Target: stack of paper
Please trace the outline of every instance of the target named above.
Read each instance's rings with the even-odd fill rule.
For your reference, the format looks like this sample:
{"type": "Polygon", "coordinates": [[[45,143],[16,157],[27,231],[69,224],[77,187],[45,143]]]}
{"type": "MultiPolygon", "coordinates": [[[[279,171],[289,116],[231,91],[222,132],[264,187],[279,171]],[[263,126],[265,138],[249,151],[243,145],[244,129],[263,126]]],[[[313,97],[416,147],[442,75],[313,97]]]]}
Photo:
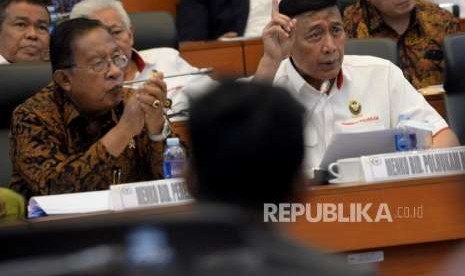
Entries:
{"type": "Polygon", "coordinates": [[[136,208],[170,206],[192,203],[192,199],[182,178],[178,178],[160,180],[116,185],[110,186],[110,190],[90,192],[72,193],[66,194],[42,196],[32,197],[29,202],[28,211],[28,218],[34,218],[47,215],[70,214],[88,213],[106,211],[116,211],[136,208]]]}
{"type": "Polygon", "coordinates": [[[73,214],[106,211],[112,210],[109,193],[108,189],[103,191],[88,192],[41,196],[33,197],[29,200],[28,213],[29,218],[39,217],[45,214],[49,215],[64,214],[73,214]]]}

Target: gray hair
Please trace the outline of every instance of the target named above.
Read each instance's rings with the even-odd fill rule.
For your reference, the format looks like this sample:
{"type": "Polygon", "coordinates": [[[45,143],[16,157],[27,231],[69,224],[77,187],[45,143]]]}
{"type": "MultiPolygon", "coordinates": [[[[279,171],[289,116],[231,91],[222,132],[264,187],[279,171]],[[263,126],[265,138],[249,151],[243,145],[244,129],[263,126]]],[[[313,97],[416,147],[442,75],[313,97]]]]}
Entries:
{"type": "Polygon", "coordinates": [[[131,28],[131,23],[128,14],[124,8],[121,2],[117,0],[85,0],[76,4],[73,8],[70,14],[70,19],[81,17],[92,17],[93,14],[100,11],[104,9],[111,8],[115,10],[121,17],[123,22],[127,28],[131,28]]]}

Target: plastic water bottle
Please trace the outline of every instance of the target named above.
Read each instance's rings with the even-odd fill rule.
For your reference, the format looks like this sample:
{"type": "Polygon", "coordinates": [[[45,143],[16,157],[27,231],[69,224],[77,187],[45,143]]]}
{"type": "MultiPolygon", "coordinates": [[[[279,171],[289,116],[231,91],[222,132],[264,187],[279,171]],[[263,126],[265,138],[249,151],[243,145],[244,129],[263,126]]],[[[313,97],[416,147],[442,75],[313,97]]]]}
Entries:
{"type": "Polygon", "coordinates": [[[165,150],[163,156],[163,168],[164,178],[174,178],[181,177],[184,169],[185,159],[186,158],[185,153],[180,143],[179,138],[168,138],[166,141],[167,148],[165,150]]]}
{"type": "Polygon", "coordinates": [[[405,114],[401,114],[400,116],[399,114],[399,122],[396,129],[395,134],[395,145],[396,151],[404,151],[415,150],[417,147],[417,138],[415,132],[410,129],[405,125],[406,121],[408,121],[409,117],[405,114]]]}

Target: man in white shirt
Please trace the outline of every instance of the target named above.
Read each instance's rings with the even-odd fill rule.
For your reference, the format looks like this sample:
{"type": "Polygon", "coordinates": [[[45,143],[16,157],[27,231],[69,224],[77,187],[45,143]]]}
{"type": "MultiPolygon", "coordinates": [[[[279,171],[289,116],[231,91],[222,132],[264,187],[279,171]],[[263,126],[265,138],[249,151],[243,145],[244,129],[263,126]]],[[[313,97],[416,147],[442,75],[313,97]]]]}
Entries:
{"type": "MultiPolygon", "coordinates": [[[[120,1],[110,0],[84,0],[74,6],[70,14],[70,18],[85,17],[98,20],[108,27],[116,42],[123,51],[130,61],[125,71],[125,81],[140,80],[148,79],[154,71],[163,73],[165,76],[180,73],[187,73],[199,70],[192,66],[181,58],[177,50],[170,48],[157,48],[140,51],[136,51],[133,47],[133,29],[128,15],[120,1]]],[[[168,114],[178,113],[186,110],[188,102],[188,94],[199,87],[210,83],[211,79],[208,76],[200,75],[187,76],[165,79],[168,96],[172,101],[172,107],[168,114]]],[[[143,85],[143,81],[132,86],[137,88],[143,85]]]]}
{"type": "Polygon", "coordinates": [[[42,0],[7,0],[0,2],[0,64],[4,64],[20,62],[39,61],[47,59],[48,55],[49,39],[49,33],[50,17],[47,9],[42,0]]]}
{"type": "Polygon", "coordinates": [[[311,169],[318,167],[334,133],[341,132],[357,132],[392,128],[396,126],[400,115],[405,115],[413,120],[427,123],[433,132],[433,147],[445,147],[458,145],[458,140],[445,121],[408,82],[404,77],[401,70],[388,61],[373,57],[351,56],[344,56],[344,47],[346,39],[340,11],[335,0],[282,0],[278,8],[278,0],[273,0],[273,10],[272,19],[265,29],[263,36],[265,53],[261,60],[255,76],[256,80],[271,80],[275,85],[284,86],[307,108],[307,118],[305,135],[306,158],[305,169],[310,174],[311,169]]]}

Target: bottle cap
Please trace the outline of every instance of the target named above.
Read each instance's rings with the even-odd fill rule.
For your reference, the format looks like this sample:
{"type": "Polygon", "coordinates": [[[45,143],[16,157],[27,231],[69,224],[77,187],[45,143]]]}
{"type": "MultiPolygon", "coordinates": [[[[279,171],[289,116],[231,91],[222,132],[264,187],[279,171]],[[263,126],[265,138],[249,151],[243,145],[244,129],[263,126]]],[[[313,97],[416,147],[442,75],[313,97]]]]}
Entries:
{"type": "Polygon", "coordinates": [[[166,142],[167,146],[178,146],[179,144],[179,138],[175,137],[174,138],[170,138],[166,139],[166,142]]]}

